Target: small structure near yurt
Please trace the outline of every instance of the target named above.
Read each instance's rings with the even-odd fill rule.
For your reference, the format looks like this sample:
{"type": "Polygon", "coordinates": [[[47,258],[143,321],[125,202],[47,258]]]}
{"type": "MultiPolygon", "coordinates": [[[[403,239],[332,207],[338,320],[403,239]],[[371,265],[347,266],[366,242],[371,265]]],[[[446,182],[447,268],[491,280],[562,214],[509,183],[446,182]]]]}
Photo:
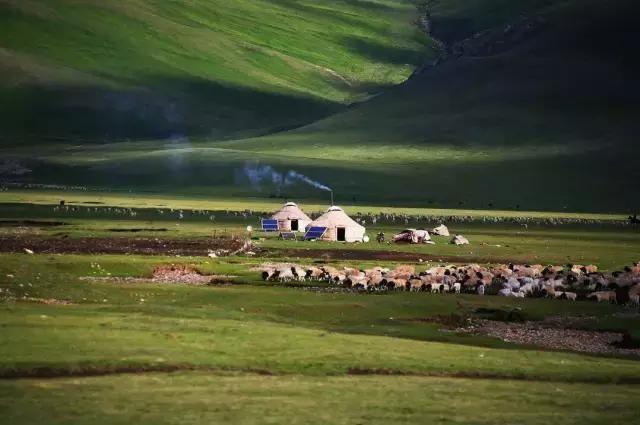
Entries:
{"type": "Polygon", "coordinates": [[[330,241],[359,242],[363,242],[366,230],[364,226],[361,225],[352,219],[339,207],[335,206],[331,206],[325,213],[310,223],[307,227],[307,233],[304,239],[314,239],[330,241]]]}
{"type": "Polygon", "coordinates": [[[279,231],[290,232],[303,231],[312,220],[293,202],[288,202],[269,219],[263,220],[262,223],[263,230],[268,231],[279,231]]]}
{"type": "Polygon", "coordinates": [[[463,236],[461,235],[455,235],[450,242],[450,244],[457,245],[469,245],[469,240],[463,236]]]}
{"type": "Polygon", "coordinates": [[[449,230],[444,224],[440,224],[440,225],[432,229],[431,233],[438,236],[446,236],[446,237],[450,236],[450,234],[449,230]]]}
{"type": "Polygon", "coordinates": [[[394,234],[393,241],[396,243],[407,243],[416,244],[420,243],[429,244],[434,244],[427,230],[421,229],[406,229],[395,235],[394,234]]]}

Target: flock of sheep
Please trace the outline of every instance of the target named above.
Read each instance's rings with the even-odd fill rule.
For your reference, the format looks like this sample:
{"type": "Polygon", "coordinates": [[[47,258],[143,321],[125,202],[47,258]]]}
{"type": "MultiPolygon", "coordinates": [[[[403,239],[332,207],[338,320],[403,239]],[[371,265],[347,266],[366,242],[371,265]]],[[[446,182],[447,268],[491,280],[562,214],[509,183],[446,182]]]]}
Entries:
{"type": "Polygon", "coordinates": [[[529,297],[545,297],[570,300],[583,299],[640,306],[640,262],[621,271],[610,273],[599,273],[597,266],[591,265],[544,266],[540,265],[499,265],[488,267],[473,264],[460,266],[456,265],[438,266],[417,272],[415,266],[403,265],[392,269],[380,267],[362,269],[345,267],[340,269],[329,266],[312,266],[306,267],[294,264],[266,264],[261,267],[262,279],[266,281],[322,281],[348,288],[370,292],[396,290],[437,293],[474,293],[479,295],[494,294],[502,296],[522,298],[529,297]]]}
{"type": "MultiPolygon", "coordinates": [[[[627,227],[634,224],[627,220],[622,219],[614,220],[605,220],[594,218],[560,217],[538,217],[516,216],[507,217],[503,216],[456,215],[440,216],[433,215],[380,212],[376,213],[366,213],[356,212],[352,218],[362,225],[386,224],[410,226],[415,224],[416,227],[425,226],[435,223],[477,223],[500,224],[514,224],[523,226],[536,225],[556,226],[561,225],[599,225],[603,224],[627,227]]],[[[148,209],[114,208],[103,206],[90,207],[76,206],[66,206],[54,207],[55,212],[66,212],[113,215],[128,215],[135,216],[136,212],[146,216],[174,217],[178,219],[196,219],[207,218],[212,221],[216,221],[216,214],[221,217],[232,217],[255,221],[270,216],[271,213],[247,209],[243,211],[219,210],[200,210],[194,209],[184,210],[165,208],[167,209],[148,209]]],[[[315,219],[323,212],[311,212],[309,216],[315,219]]]]}

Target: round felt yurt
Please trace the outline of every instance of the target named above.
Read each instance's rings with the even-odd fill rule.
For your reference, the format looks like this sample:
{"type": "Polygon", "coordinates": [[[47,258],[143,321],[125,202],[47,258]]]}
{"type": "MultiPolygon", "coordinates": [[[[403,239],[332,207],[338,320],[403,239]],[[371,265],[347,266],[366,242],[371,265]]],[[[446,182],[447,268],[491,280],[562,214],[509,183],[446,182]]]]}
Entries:
{"type": "Polygon", "coordinates": [[[270,218],[277,221],[279,231],[303,231],[312,220],[293,202],[288,202],[270,218]]]}
{"type": "Polygon", "coordinates": [[[366,230],[364,227],[349,217],[340,207],[332,206],[322,215],[307,226],[307,229],[314,228],[327,228],[320,240],[353,242],[363,242],[366,230]]]}

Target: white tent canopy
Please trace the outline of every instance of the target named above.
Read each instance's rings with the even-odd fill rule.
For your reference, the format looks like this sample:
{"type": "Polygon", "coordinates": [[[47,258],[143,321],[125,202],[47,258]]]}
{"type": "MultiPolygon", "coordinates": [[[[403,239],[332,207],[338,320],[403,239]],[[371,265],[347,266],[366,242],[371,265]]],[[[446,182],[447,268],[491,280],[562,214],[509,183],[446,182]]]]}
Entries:
{"type": "Polygon", "coordinates": [[[327,229],[322,239],[332,241],[362,242],[365,234],[366,229],[361,225],[349,217],[340,207],[332,206],[321,216],[310,223],[307,227],[326,227],[327,229]]]}
{"type": "Polygon", "coordinates": [[[304,230],[308,224],[312,221],[294,202],[287,202],[283,207],[274,214],[271,218],[278,221],[278,230],[285,231],[293,231],[304,230]]]}

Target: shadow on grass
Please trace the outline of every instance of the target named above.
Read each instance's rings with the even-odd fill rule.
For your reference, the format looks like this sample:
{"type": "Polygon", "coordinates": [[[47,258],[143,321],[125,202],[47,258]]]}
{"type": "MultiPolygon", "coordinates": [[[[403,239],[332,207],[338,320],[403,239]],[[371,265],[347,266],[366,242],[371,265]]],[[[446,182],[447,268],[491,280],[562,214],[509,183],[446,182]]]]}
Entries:
{"type": "Polygon", "coordinates": [[[361,55],[378,62],[401,65],[420,65],[425,58],[425,53],[421,50],[402,47],[386,46],[369,39],[354,37],[347,37],[342,41],[346,46],[355,53],[361,55]]]}
{"type": "Polygon", "coordinates": [[[184,136],[223,137],[239,132],[269,133],[275,130],[294,128],[324,117],[339,109],[341,105],[324,100],[291,95],[286,95],[226,85],[202,79],[151,79],[141,87],[117,88],[97,86],[47,85],[18,87],[0,92],[0,140],[16,138],[38,140],[80,141],[84,143],[96,143],[127,139],[140,140],[178,138],[184,136]]]}

